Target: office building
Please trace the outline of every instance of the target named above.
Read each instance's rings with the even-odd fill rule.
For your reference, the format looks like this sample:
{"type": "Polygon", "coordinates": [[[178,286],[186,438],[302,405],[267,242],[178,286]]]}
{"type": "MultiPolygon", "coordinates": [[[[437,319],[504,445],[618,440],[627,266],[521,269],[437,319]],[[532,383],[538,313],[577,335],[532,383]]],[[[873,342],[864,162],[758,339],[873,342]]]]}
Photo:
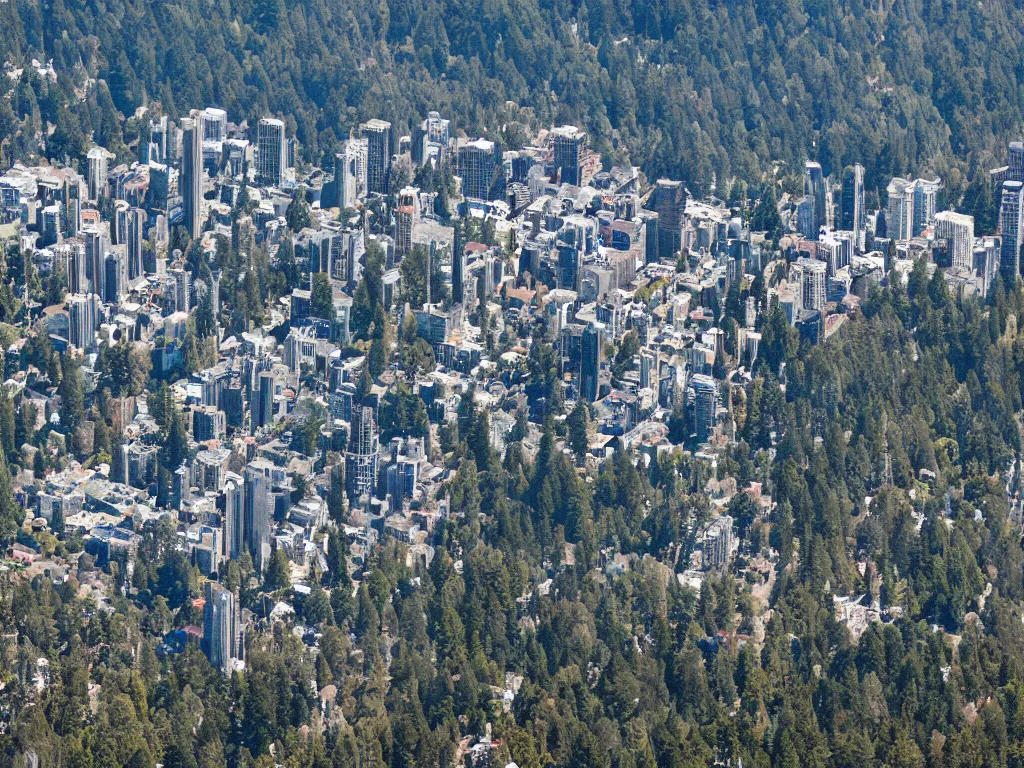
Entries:
{"type": "Polygon", "coordinates": [[[100,298],[94,294],[77,294],[69,296],[68,301],[69,323],[69,343],[74,347],[81,350],[89,350],[94,346],[100,311],[100,298]]]}
{"type": "Polygon", "coordinates": [[[825,180],[823,176],[821,165],[813,161],[807,161],[805,165],[804,186],[804,194],[811,201],[812,213],[813,231],[805,232],[806,235],[816,238],[821,228],[829,226],[827,211],[827,193],[825,180]]]}
{"type": "Polygon", "coordinates": [[[201,118],[187,118],[182,120],[183,137],[181,171],[181,190],[184,225],[191,238],[198,238],[202,231],[203,180],[202,135],[203,130],[201,118]]]}
{"type": "Polygon", "coordinates": [[[841,224],[840,229],[853,232],[854,248],[859,251],[863,248],[863,235],[866,214],[864,204],[864,169],[862,165],[856,164],[844,169],[842,178],[841,199],[841,224]]]}
{"type": "Polygon", "coordinates": [[[585,133],[575,126],[567,125],[556,128],[552,131],[553,155],[554,168],[560,182],[580,187],[584,182],[582,169],[587,137],[585,133]]]}
{"type": "Polygon", "coordinates": [[[1006,179],[1009,180],[1024,182],[1024,144],[1020,141],[1014,141],[1009,143],[1008,160],[1006,179]]]}
{"type": "Polygon", "coordinates": [[[366,405],[353,407],[348,450],[345,455],[345,476],[348,496],[351,502],[356,503],[362,495],[373,495],[377,482],[378,450],[378,437],[375,420],[374,409],[366,405]]]}
{"type": "Polygon", "coordinates": [[[419,189],[415,187],[405,187],[399,192],[395,214],[394,252],[396,259],[402,258],[412,250],[412,242],[413,230],[420,217],[419,189]]]}
{"type": "Polygon", "coordinates": [[[462,180],[462,192],[464,197],[485,200],[489,198],[489,192],[495,169],[495,144],[491,141],[481,138],[466,144],[459,148],[458,155],[458,166],[459,174],[462,180]]]}
{"type": "Polygon", "coordinates": [[[240,609],[238,597],[233,593],[215,581],[207,581],[205,585],[204,625],[202,647],[212,666],[228,676],[233,668],[234,662],[242,657],[240,630],[240,609]]]}
{"type": "Polygon", "coordinates": [[[272,423],[274,414],[275,382],[274,373],[270,370],[263,370],[258,373],[251,400],[251,427],[253,432],[272,423]]]}
{"type": "Polygon", "coordinates": [[[257,126],[256,167],[257,180],[264,185],[273,186],[279,186],[283,183],[285,171],[288,166],[287,161],[287,146],[284,123],[280,119],[270,118],[261,118],[257,126]]]}
{"type": "Polygon", "coordinates": [[[999,218],[999,232],[1001,236],[1000,262],[999,271],[1006,285],[1011,286],[1015,283],[1019,274],[1021,234],[1024,229],[1024,183],[1017,181],[1007,181],[1003,184],[999,218]]]}
{"type": "Polygon", "coordinates": [[[465,304],[465,284],[467,273],[467,262],[465,237],[462,223],[457,221],[454,230],[454,239],[452,253],[452,304],[465,304]]]}
{"type": "Polygon", "coordinates": [[[600,387],[600,370],[603,348],[603,335],[604,326],[600,323],[591,323],[582,331],[581,346],[581,364],[580,391],[582,398],[589,402],[595,402],[598,398],[600,387]]]}
{"type": "Polygon", "coordinates": [[[146,216],[145,211],[139,208],[130,208],[126,215],[127,219],[126,241],[127,255],[128,281],[132,281],[144,275],[143,245],[146,216]]]}
{"type": "Polygon", "coordinates": [[[659,179],[652,193],[648,206],[658,214],[656,226],[659,258],[666,259],[675,259],[681,251],[682,239],[682,229],[685,223],[685,212],[687,201],[687,192],[682,182],[668,179],[659,179]]]}
{"type": "Polygon", "coordinates": [[[245,470],[243,502],[244,506],[244,540],[257,571],[262,573],[269,563],[271,552],[271,527],[274,511],[273,500],[271,494],[271,477],[273,465],[261,458],[249,463],[245,470]]]}
{"type": "Polygon", "coordinates": [[[969,270],[973,270],[974,230],[974,216],[948,211],[944,211],[936,214],[935,219],[935,238],[946,240],[950,256],[951,266],[965,268],[969,270]]]}
{"type": "Polygon", "coordinates": [[[367,141],[366,190],[367,194],[377,194],[386,195],[389,191],[390,166],[392,154],[391,123],[380,119],[373,119],[360,126],[361,137],[367,141]]]}
{"type": "Polygon", "coordinates": [[[246,548],[245,531],[244,479],[235,473],[228,472],[225,477],[224,483],[217,500],[217,506],[222,516],[222,555],[226,558],[239,558],[246,548]]]}
{"type": "Polygon", "coordinates": [[[693,423],[698,443],[706,442],[713,434],[716,424],[718,404],[718,386],[713,377],[703,374],[695,374],[691,377],[690,386],[693,392],[693,423]]]}

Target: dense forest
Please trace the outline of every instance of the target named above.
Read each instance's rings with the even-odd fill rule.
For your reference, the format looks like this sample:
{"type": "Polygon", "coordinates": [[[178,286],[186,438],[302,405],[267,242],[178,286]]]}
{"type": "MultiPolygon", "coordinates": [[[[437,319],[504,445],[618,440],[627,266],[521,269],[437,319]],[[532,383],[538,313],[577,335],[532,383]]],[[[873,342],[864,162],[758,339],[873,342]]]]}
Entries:
{"type": "Polygon", "coordinates": [[[382,116],[404,133],[435,108],[470,135],[490,133],[506,148],[514,148],[528,136],[522,127],[569,122],[584,125],[610,159],[638,164],[649,176],[682,177],[698,194],[733,177],[754,182],[780,162],[782,173],[801,170],[805,157],[821,160],[826,175],[856,161],[866,165],[868,189],[883,188],[893,174],[940,172],[954,203],[967,183],[1004,156],[1006,140],[1020,131],[1024,81],[1024,9],[1019,2],[967,2],[963,0],[821,1],[615,0],[228,0],[200,1],[96,0],[92,2],[13,0],[0,5],[0,53],[17,68],[33,57],[52,60],[60,81],[55,88],[15,82],[14,115],[0,113],[0,127],[12,130],[14,117],[24,122],[22,151],[34,151],[48,124],[57,130],[44,142],[51,158],[77,157],[89,135],[114,150],[123,144],[114,109],[130,117],[140,105],[157,101],[171,117],[208,104],[225,107],[234,120],[274,113],[286,119],[308,161],[317,163],[362,120],[382,116]]]}

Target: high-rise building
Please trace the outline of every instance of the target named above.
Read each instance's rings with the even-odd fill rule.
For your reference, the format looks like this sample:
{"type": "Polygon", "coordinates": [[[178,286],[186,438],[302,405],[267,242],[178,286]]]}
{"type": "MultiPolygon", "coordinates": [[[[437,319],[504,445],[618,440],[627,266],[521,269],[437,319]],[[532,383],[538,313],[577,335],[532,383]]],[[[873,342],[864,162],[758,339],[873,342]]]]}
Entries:
{"type": "Polygon", "coordinates": [[[893,240],[909,240],[913,236],[914,214],[914,184],[906,179],[896,177],[892,179],[887,187],[886,228],[888,237],[893,240]]]}
{"type": "Polygon", "coordinates": [[[827,193],[825,181],[820,163],[809,161],[805,162],[804,193],[812,202],[814,231],[803,233],[811,237],[816,238],[821,228],[828,225],[826,202],[827,193]]]}
{"type": "Polygon", "coordinates": [[[224,674],[231,674],[234,661],[242,657],[242,653],[239,624],[240,605],[236,595],[215,581],[207,581],[205,585],[204,628],[202,647],[212,665],[224,674]]]}
{"type": "Polygon", "coordinates": [[[145,211],[139,208],[131,208],[127,213],[127,231],[126,236],[128,277],[129,281],[135,280],[144,274],[143,255],[143,238],[146,219],[145,211]]]}
{"type": "Polygon", "coordinates": [[[89,290],[99,296],[105,295],[106,274],[104,260],[108,242],[104,229],[91,229],[82,232],[85,245],[85,275],[89,283],[89,290]]]}
{"type": "Polygon", "coordinates": [[[461,221],[457,221],[455,226],[454,233],[452,255],[452,304],[465,304],[465,284],[467,273],[467,264],[465,236],[461,221]]]}
{"type": "Polygon", "coordinates": [[[89,350],[94,346],[99,317],[100,305],[99,297],[94,294],[72,294],[68,299],[69,323],[69,343],[74,347],[81,350],[89,350]]]}
{"type": "Polygon", "coordinates": [[[362,405],[353,408],[348,450],[345,456],[345,472],[347,491],[350,500],[354,503],[364,494],[372,495],[377,483],[378,445],[378,438],[373,407],[362,405]]]}
{"type": "Polygon", "coordinates": [[[951,266],[973,270],[974,228],[974,216],[948,211],[936,213],[935,220],[935,238],[946,240],[951,259],[951,266]]]}
{"type": "Polygon", "coordinates": [[[227,114],[225,110],[213,107],[209,107],[201,112],[201,117],[203,129],[203,140],[213,142],[222,142],[226,139],[227,133],[227,114]]]}
{"type": "Polygon", "coordinates": [[[462,190],[464,197],[484,200],[488,199],[491,183],[495,168],[495,144],[491,141],[481,138],[466,144],[459,148],[458,155],[458,166],[459,174],[462,179],[462,190]]]}
{"type": "Polygon", "coordinates": [[[582,398],[589,402],[595,402],[599,396],[600,369],[603,347],[603,325],[599,323],[591,323],[582,331],[581,346],[581,365],[580,390],[582,398]]]}
{"type": "Polygon", "coordinates": [[[258,459],[249,463],[245,469],[245,481],[243,498],[244,510],[244,541],[258,572],[262,573],[269,563],[271,552],[271,522],[273,518],[274,506],[271,494],[271,476],[274,465],[263,459],[258,459]]]}
{"type": "Polygon", "coordinates": [[[705,533],[703,541],[703,557],[705,567],[709,570],[718,570],[727,565],[731,556],[733,537],[733,518],[728,515],[722,515],[714,520],[708,527],[705,533]]]}
{"type": "Polygon", "coordinates": [[[933,225],[936,213],[938,194],[942,187],[942,182],[938,179],[932,180],[918,179],[913,182],[914,203],[913,212],[913,224],[912,233],[915,237],[921,235],[926,227],[933,225]]]}
{"type": "Polygon", "coordinates": [[[716,425],[718,402],[718,386],[713,377],[703,374],[695,374],[691,377],[690,386],[693,391],[693,422],[698,442],[704,442],[710,438],[716,425]]]}
{"type": "Polygon", "coordinates": [[[841,203],[841,225],[840,229],[853,232],[855,248],[859,251],[863,248],[862,238],[863,234],[866,214],[864,204],[864,168],[859,163],[844,169],[842,180],[841,203]]]}
{"type": "Polygon", "coordinates": [[[234,473],[228,472],[225,477],[225,481],[217,501],[218,508],[222,515],[223,527],[222,541],[223,547],[222,555],[226,558],[238,558],[245,550],[245,506],[243,502],[244,490],[244,478],[234,473]]]}
{"type": "Polygon", "coordinates": [[[1021,234],[1024,229],[1024,184],[1020,181],[1007,181],[1003,183],[999,220],[999,231],[1001,242],[999,272],[1007,286],[1014,285],[1020,273],[1020,256],[1021,234]]]}
{"type": "Polygon", "coordinates": [[[108,162],[109,154],[103,147],[94,146],[88,152],[87,158],[88,166],[88,194],[90,200],[96,201],[101,197],[107,197],[108,162]]]}
{"type": "Polygon", "coordinates": [[[451,138],[450,120],[441,118],[438,112],[431,111],[421,125],[422,136],[421,140],[419,161],[421,165],[430,162],[437,166],[444,158],[448,151],[451,138]]]}
{"type": "Polygon", "coordinates": [[[583,180],[582,167],[587,137],[585,133],[575,126],[565,125],[554,129],[551,134],[553,145],[553,163],[561,182],[575,186],[583,186],[583,180]]]}
{"type": "Polygon", "coordinates": [[[203,174],[202,140],[203,128],[201,118],[186,118],[182,120],[183,136],[181,172],[181,191],[185,226],[191,238],[198,238],[202,231],[203,174]]]}
{"type": "Polygon", "coordinates": [[[367,144],[366,188],[367,194],[388,194],[391,157],[391,135],[392,127],[390,122],[378,119],[374,119],[360,125],[361,137],[366,140],[367,144]]]}
{"type": "Polygon", "coordinates": [[[668,179],[659,179],[651,195],[648,207],[657,212],[658,257],[665,259],[674,259],[681,252],[682,238],[682,231],[685,221],[685,211],[687,203],[687,192],[682,182],[668,179]]]}
{"type": "Polygon", "coordinates": [[[257,377],[257,385],[253,392],[251,424],[254,433],[258,428],[269,425],[273,420],[274,411],[275,379],[272,370],[262,370],[257,377]]]}
{"type": "Polygon", "coordinates": [[[355,208],[357,201],[367,193],[367,175],[368,143],[365,138],[345,140],[340,151],[335,155],[335,185],[337,205],[341,208],[355,208]]]}
{"type": "Polygon", "coordinates": [[[285,171],[287,167],[287,146],[284,123],[280,120],[275,118],[261,118],[257,126],[256,169],[258,181],[269,186],[278,186],[283,183],[285,171]]]}
{"type": "Polygon", "coordinates": [[[402,189],[398,195],[397,205],[395,209],[395,257],[402,258],[412,250],[413,229],[419,218],[420,213],[419,188],[408,186],[402,189]]]}
{"type": "Polygon", "coordinates": [[[800,308],[810,310],[823,310],[826,300],[826,286],[827,266],[825,262],[803,257],[798,259],[790,265],[790,281],[794,286],[800,301],[800,308]]]}
{"type": "Polygon", "coordinates": [[[1009,145],[1007,175],[1005,176],[1009,180],[1020,181],[1024,182],[1024,144],[1020,141],[1013,141],[1009,145]]]}

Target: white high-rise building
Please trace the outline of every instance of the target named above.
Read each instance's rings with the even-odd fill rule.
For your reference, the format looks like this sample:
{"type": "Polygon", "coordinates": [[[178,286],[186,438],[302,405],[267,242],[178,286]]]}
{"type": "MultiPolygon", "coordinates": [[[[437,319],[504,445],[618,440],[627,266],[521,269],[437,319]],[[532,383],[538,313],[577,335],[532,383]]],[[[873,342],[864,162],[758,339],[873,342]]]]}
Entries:
{"type": "Polygon", "coordinates": [[[343,143],[341,151],[335,155],[335,180],[337,200],[337,205],[341,208],[355,208],[357,201],[366,195],[367,189],[367,159],[368,147],[367,140],[362,138],[348,140],[343,143]]]}
{"type": "Polygon", "coordinates": [[[191,238],[200,237],[203,219],[202,212],[203,188],[203,155],[202,150],[203,122],[201,117],[182,119],[183,138],[180,187],[183,205],[184,224],[191,238]]]}
{"type": "Polygon", "coordinates": [[[936,214],[935,219],[935,239],[945,239],[950,253],[952,266],[973,269],[974,227],[974,216],[948,211],[944,211],[936,214]]]}
{"type": "Polygon", "coordinates": [[[823,310],[826,302],[826,280],[827,266],[825,262],[806,258],[798,258],[790,267],[790,281],[796,288],[800,301],[801,308],[808,310],[823,310]]]}
{"type": "Polygon", "coordinates": [[[107,186],[109,153],[103,147],[95,146],[89,150],[87,157],[88,165],[88,195],[90,200],[96,201],[101,197],[107,196],[107,186]]]}
{"type": "Polygon", "coordinates": [[[887,187],[888,198],[886,212],[886,225],[888,238],[895,240],[909,240],[913,235],[914,211],[914,185],[906,179],[894,177],[887,187]]]}

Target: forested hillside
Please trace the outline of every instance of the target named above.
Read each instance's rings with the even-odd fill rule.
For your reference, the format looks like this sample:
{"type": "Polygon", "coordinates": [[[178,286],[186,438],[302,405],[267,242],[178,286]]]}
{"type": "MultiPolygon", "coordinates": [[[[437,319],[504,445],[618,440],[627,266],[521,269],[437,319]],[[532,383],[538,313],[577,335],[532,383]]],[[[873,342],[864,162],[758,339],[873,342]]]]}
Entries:
{"type": "Polygon", "coordinates": [[[159,100],[171,116],[214,103],[250,119],[271,112],[286,118],[314,163],[362,119],[384,117],[404,130],[436,108],[472,135],[503,126],[502,145],[513,148],[521,135],[511,121],[576,122],[591,130],[597,148],[640,165],[649,176],[683,177],[694,191],[707,191],[714,178],[755,180],[777,160],[794,169],[809,155],[821,161],[826,173],[858,160],[867,166],[869,190],[896,174],[938,171],[954,197],[1021,127],[1024,75],[1024,10],[1020,2],[969,2],[965,0],[827,1],[816,0],[642,0],[440,0],[95,0],[91,2],[13,0],[0,6],[1,52],[18,67],[28,57],[53,58],[64,92],[37,107],[18,98],[19,116],[51,122],[59,128],[50,155],[81,151],[80,136],[97,129],[110,102],[127,116],[148,99],[159,100]],[[82,107],[70,86],[86,74],[105,80],[82,107]]]}

